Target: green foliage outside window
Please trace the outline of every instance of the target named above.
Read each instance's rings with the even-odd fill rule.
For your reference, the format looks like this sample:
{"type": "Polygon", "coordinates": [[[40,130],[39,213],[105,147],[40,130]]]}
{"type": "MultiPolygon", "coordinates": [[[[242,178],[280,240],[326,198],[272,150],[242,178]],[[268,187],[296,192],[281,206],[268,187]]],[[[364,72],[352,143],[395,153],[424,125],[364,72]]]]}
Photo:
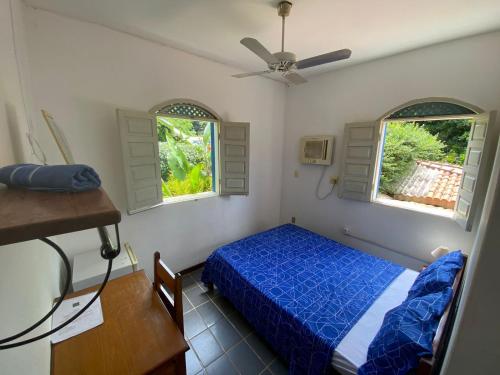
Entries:
{"type": "Polygon", "coordinates": [[[380,191],[389,195],[393,195],[397,187],[406,176],[412,171],[416,160],[429,160],[438,161],[443,159],[444,155],[443,150],[445,146],[437,137],[429,133],[423,128],[412,123],[390,122],[386,124],[386,132],[382,168],[382,172],[380,178],[380,191]]]}
{"type": "MultiPolygon", "coordinates": [[[[178,143],[177,146],[177,151],[184,154],[188,164],[194,166],[198,164],[203,164],[206,159],[206,151],[204,145],[194,145],[190,144],[178,143]]],[[[161,174],[162,180],[166,181],[170,173],[172,172],[169,166],[168,160],[169,150],[169,146],[167,142],[159,142],[159,150],[160,158],[161,174]]]]}
{"type": "Polygon", "coordinates": [[[462,165],[470,129],[470,120],[442,120],[444,121],[420,122],[403,122],[393,121],[386,123],[386,131],[383,155],[382,169],[380,179],[379,191],[392,196],[400,184],[414,169],[416,160],[434,161],[462,165]]]}
{"type": "Polygon", "coordinates": [[[472,120],[464,119],[458,120],[445,120],[425,122],[418,122],[417,124],[422,127],[430,133],[437,136],[439,140],[445,144],[443,151],[446,155],[446,162],[452,164],[463,165],[465,157],[465,151],[467,146],[470,129],[472,124],[472,120]]]}
{"type": "Polygon", "coordinates": [[[163,197],[165,198],[208,191],[212,191],[211,139],[211,122],[162,117],[157,117],[157,124],[163,197]]]}

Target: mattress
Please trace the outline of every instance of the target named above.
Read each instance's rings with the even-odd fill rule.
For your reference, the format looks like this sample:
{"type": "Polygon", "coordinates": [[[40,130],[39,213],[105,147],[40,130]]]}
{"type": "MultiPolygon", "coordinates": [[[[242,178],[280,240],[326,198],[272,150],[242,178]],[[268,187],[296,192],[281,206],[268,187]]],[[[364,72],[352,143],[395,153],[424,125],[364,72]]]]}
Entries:
{"type": "Polygon", "coordinates": [[[386,312],[399,305],[406,299],[409,290],[417,277],[418,272],[407,269],[398,276],[376,300],[351,329],[338,345],[335,349],[332,361],[332,365],[341,375],[356,374],[358,369],[366,362],[369,345],[375,337],[381,326],[386,312]]]}

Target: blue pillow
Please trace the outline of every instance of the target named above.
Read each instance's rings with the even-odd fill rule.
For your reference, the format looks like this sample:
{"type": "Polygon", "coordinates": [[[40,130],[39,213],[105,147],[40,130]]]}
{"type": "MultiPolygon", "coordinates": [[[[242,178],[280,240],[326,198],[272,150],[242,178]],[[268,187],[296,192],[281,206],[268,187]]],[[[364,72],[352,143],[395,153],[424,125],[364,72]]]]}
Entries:
{"type": "Polygon", "coordinates": [[[431,264],[419,274],[408,293],[408,297],[409,299],[425,295],[431,293],[439,292],[453,285],[457,272],[463,267],[464,261],[464,257],[460,250],[457,250],[441,257],[431,264]]]}
{"type": "Polygon", "coordinates": [[[440,319],[452,297],[452,288],[448,287],[444,291],[410,299],[405,300],[402,304],[391,310],[386,314],[381,328],[368,348],[367,361],[358,371],[358,375],[406,374],[409,370],[417,368],[420,357],[431,356],[433,351],[432,344],[440,319]]]}

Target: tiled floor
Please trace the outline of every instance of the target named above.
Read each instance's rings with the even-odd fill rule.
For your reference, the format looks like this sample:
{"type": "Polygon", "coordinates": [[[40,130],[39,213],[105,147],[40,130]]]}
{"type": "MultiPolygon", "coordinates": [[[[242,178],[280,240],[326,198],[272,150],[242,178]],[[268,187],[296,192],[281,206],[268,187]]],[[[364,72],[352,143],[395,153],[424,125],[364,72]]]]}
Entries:
{"type": "Polygon", "coordinates": [[[228,375],[235,374],[248,375],[269,374],[280,375],[288,373],[287,367],[268,346],[253,330],[245,320],[225,298],[218,294],[216,288],[213,293],[209,293],[200,280],[202,270],[199,269],[183,277],[183,299],[185,335],[191,349],[186,354],[187,375],[228,375]]]}

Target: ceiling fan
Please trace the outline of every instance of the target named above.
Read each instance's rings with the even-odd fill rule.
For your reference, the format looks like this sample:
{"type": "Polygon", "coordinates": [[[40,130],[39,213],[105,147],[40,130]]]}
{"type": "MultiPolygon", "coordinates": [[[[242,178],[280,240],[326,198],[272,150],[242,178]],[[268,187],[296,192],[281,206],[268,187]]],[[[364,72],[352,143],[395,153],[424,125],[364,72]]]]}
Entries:
{"type": "Polygon", "coordinates": [[[307,82],[308,81],[295,71],[304,69],[349,58],[351,54],[351,50],[347,49],[343,49],[332,52],[297,61],[294,53],[284,51],[285,25],[285,18],[289,16],[292,5],[291,1],[281,1],[278,5],[278,14],[282,19],[282,28],[281,51],[274,53],[270,53],[258,40],[248,37],[241,39],[240,43],[246,47],[266,62],[268,66],[268,70],[247,73],[236,74],[232,77],[239,78],[264,75],[274,72],[280,72],[287,81],[296,85],[307,82]]]}

